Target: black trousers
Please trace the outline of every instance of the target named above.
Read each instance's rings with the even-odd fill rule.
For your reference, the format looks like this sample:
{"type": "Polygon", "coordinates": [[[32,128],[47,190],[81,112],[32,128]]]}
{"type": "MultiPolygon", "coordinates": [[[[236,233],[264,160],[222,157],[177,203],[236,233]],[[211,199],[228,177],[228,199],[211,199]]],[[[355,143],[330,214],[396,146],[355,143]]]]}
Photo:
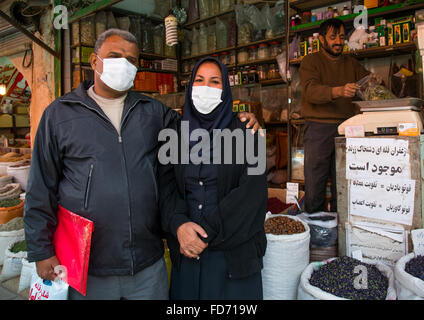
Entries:
{"type": "Polygon", "coordinates": [[[324,211],[328,211],[325,207],[326,190],[328,179],[331,183],[331,192],[330,211],[337,212],[336,176],[335,161],[335,147],[334,138],[338,136],[338,124],[334,124],[306,121],[304,136],[304,164],[305,186],[305,211],[309,213],[324,211]]]}

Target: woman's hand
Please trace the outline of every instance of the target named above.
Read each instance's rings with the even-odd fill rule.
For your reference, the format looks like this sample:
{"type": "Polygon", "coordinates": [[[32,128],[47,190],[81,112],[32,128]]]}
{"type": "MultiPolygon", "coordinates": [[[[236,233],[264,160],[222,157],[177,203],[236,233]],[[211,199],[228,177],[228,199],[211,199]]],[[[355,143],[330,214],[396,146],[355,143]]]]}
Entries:
{"type": "Polygon", "coordinates": [[[264,134],[262,129],[258,121],[253,113],[244,112],[240,112],[239,114],[238,112],[238,116],[240,120],[240,121],[245,122],[246,120],[250,120],[249,121],[246,126],[246,128],[251,128],[249,127],[253,126],[252,130],[252,134],[254,134],[258,129],[259,131],[261,136],[264,137],[264,134]]]}
{"type": "Polygon", "coordinates": [[[192,222],[188,222],[181,225],[177,230],[177,235],[180,246],[180,252],[187,257],[192,258],[199,258],[199,254],[209,245],[203,242],[199,237],[199,235],[202,237],[207,238],[207,234],[203,228],[197,224],[192,222]]]}

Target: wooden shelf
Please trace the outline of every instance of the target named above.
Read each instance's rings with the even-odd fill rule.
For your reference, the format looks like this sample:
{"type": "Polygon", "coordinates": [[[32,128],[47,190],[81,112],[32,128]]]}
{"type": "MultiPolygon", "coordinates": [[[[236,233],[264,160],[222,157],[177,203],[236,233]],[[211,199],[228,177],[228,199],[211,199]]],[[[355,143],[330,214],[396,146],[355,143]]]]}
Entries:
{"type": "Polygon", "coordinates": [[[187,60],[196,59],[203,57],[210,56],[216,54],[222,53],[223,52],[235,50],[237,47],[235,46],[231,46],[233,47],[229,47],[208,52],[200,54],[187,57],[183,57],[182,59],[183,61],[187,60]]]}
{"type": "Polygon", "coordinates": [[[305,122],[305,119],[291,119],[290,122],[292,124],[301,124],[299,125],[305,124],[306,120],[305,122]]]}
{"type": "Polygon", "coordinates": [[[288,84],[281,78],[277,79],[265,80],[260,81],[260,84],[263,86],[271,86],[273,85],[288,84]]]}
{"type": "MultiPolygon", "coordinates": [[[[416,10],[420,9],[424,9],[424,2],[410,5],[402,3],[400,4],[395,4],[385,7],[375,8],[368,10],[368,18],[372,18],[394,14],[398,15],[408,11],[416,10]]],[[[296,26],[290,28],[293,32],[297,33],[314,30],[318,30],[320,25],[324,20],[320,20],[318,21],[309,23],[296,26]]],[[[343,20],[346,24],[354,21],[359,14],[355,14],[351,14],[337,17],[337,19],[343,20]]],[[[341,2],[340,0],[336,2],[341,2]]]]}
{"type": "Polygon", "coordinates": [[[184,23],[183,28],[190,28],[199,24],[209,22],[215,19],[215,18],[230,14],[234,14],[235,12],[235,10],[233,9],[222,12],[219,13],[219,14],[196,20],[185,24],[184,23]]]}
{"type": "Polygon", "coordinates": [[[159,60],[170,59],[177,59],[175,58],[162,55],[159,55],[154,53],[140,52],[140,57],[144,59],[151,60],[155,60],[155,59],[159,60]]]}
{"type": "Polygon", "coordinates": [[[298,0],[290,3],[290,7],[298,11],[306,11],[323,7],[330,6],[334,4],[340,3],[343,1],[341,0],[298,0]]]}
{"type": "Polygon", "coordinates": [[[277,57],[273,57],[273,58],[264,59],[248,61],[249,62],[241,63],[237,64],[237,66],[243,66],[255,64],[255,65],[260,64],[273,63],[277,63],[276,58],[277,57]]]}
{"type": "Polygon", "coordinates": [[[178,73],[177,71],[163,70],[152,69],[146,68],[140,68],[136,71],[141,72],[146,72],[161,73],[174,74],[178,73]]]}
{"type": "Polygon", "coordinates": [[[267,39],[260,40],[255,42],[251,42],[246,44],[238,44],[240,45],[236,46],[236,49],[239,49],[247,47],[254,45],[258,45],[258,44],[270,42],[275,41],[283,40],[286,37],[283,35],[279,35],[279,36],[267,39]]]}
{"type": "MultiPolygon", "coordinates": [[[[377,47],[351,51],[343,53],[345,55],[349,55],[354,57],[358,59],[373,58],[386,57],[390,55],[395,55],[410,54],[416,50],[416,46],[414,42],[407,42],[409,43],[404,43],[391,46],[377,47]]],[[[302,57],[297,59],[293,59],[289,61],[291,65],[298,65],[302,62],[302,57]]]]}

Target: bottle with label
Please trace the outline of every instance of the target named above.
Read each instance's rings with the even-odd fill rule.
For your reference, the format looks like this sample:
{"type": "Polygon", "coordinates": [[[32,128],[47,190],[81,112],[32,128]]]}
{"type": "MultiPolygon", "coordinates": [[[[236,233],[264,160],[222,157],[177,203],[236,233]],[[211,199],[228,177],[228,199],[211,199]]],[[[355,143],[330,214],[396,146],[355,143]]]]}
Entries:
{"type": "Polygon", "coordinates": [[[328,19],[329,19],[333,18],[334,12],[333,14],[333,9],[332,7],[328,7],[328,10],[326,14],[325,13],[325,18],[328,19]]]}
{"type": "Polygon", "coordinates": [[[380,23],[378,35],[379,41],[379,46],[381,47],[386,46],[386,22],[383,18],[380,23]]]}
{"type": "Polygon", "coordinates": [[[314,33],[313,36],[312,49],[312,53],[319,52],[320,46],[319,37],[319,33],[314,33]]]}
{"type": "Polygon", "coordinates": [[[235,78],[234,80],[235,73],[236,72],[232,71],[230,72],[229,73],[229,82],[231,87],[233,87],[235,83],[234,82],[235,78]]]}
{"type": "Polygon", "coordinates": [[[348,42],[349,41],[345,40],[344,45],[343,52],[345,53],[349,51],[348,42]]]}
{"type": "Polygon", "coordinates": [[[308,55],[313,53],[313,37],[309,37],[308,40],[308,55]]]}
{"type": "Polygon", "coordinates": [[[308,48],[307,41],[304,41],[300,42],[300,57],[303,57],[307,55],[308,53],[308,48]]]}
{"type": "Polygon", "coordinates": [[[393,31],[393,27],[392,23],[388,23],[387,26],[387,45],[392,46],[394,44],[393,31]]]}

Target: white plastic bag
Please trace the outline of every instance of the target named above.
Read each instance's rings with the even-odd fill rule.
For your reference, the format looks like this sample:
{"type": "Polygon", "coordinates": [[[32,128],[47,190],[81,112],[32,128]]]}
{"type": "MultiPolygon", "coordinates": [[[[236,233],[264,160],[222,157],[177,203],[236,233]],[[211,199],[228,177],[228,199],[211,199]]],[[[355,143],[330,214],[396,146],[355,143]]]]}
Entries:
{"type": "MultiPolygon", "coordinates": [[[[267,246],[265,255],[263,259],[262,279],[263,287],[263,296],[264,300],[295,300],[300,276],[303,270],[309,264],[309,250],[310,230],[307,224],[302,222],[305,228],[305,232],[297,234],[287,235],[282,235],[266,234],[267,240],[267,246]]],[[[278,214],[271,217],[285,216],[297,221],[301,221],[298,217],[278,214]]],[[[266,219],[270,218],[271,214],[267,212],[266,219]]]]}
{"type": "Polygon", "coordinates": [[[0,282],[2,282],[20,275],[22,267],[22,259],[27,257],[27,251],[21,251],[17,253],[10,252],[15,243],[24,240],[24,237],[22,236],[14,242],[9,244],[9,245],[5,251],[5,257],[2,270],[0,276],[0,282]]]}
{"type": "Polygon", "coordinates": [[[32,273],[36,270],[36,266],[35,262],[31,262],[31,264],[26,258],[22,258],[22,266],[19,284],[18,291],[18,293],[30,287],[31,283],[32,273]]]}
{"type": "MultiPolygon", "coordinates": [[[[310,284],[309,280],[311,277],[313,272],[321,267],[326,264],[336,259],[336,257],[319,262],[313,262],[308,265],[304,270],[300,278],[300,283],[299,283],[297,299],[300,300],[349,300],[344,298],[336,296],[322,290],[321,289],[310,284]]],[[[386,300],[396,300],[396,293],[394,281],[394,274],[392,269],[388,266],[381,263],[376,263],[375,265],[388,279],[389,284],[388,285],[386,300]]]]}
{"type": "Polygon", "coordinates": [[[29,296],[29,300],[68,300],[68,291],[69,285],[62,280],[52,281],[48,280],[44,280],[38,276],[36,270],[34,270],[31,280],[31,284],[29,296]]]}
{"type": "Polygon", "coordinates": [[[358,50],[363,49],[363,43],[368,41],[368,35],[369,35],[363,26],[358,26],[352,34],[349,39],[348,46],[350,50],[358,50]]]}
{"type": "Polygon", "coordinates": [[[4,261],[5,256],[5,252],[9,245],[24,237],[24,229],[19,229],[21,230],[7,231],[0,232],[0,265],[2,265],[4,261]]]}
{"type": "Polygon", "coordinates": [[[405,271],[405,267],[408,262],[415,257],[415,253],[411,253],[397,260],[394,272],[395,276],[395,280],[398,298],[400,300],[424,300],[424,281],[418,278],[413,276],[405,271]]]}

